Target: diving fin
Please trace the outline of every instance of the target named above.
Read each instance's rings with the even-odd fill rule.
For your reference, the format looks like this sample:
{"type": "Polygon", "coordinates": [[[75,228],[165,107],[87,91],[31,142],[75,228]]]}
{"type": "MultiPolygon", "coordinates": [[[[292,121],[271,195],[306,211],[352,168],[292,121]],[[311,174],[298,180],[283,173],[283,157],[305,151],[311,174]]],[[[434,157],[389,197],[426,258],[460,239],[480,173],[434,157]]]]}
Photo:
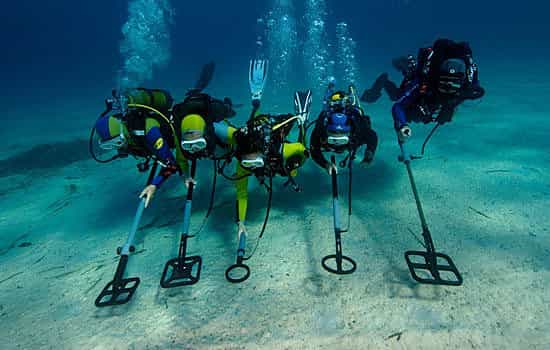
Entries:
{"type": "Polygon", "coordinates": [[[211,81],[212,80],[215,69],[215,65],[214,61],[209,63],[205,64],[202,68],[199,78],[195,84],[194,88],[190,89],[186,94],[188,96],[197,93],[199,93],[207,87],[211,81]]]}
{"type": "Polygon", "coordinates": [[[263,94],[263,90],[267,79],[268,69],[269,64],[267,60],[254,59],[250,61],[249,70],[249,84],[251,95],[252,101],[260,101],[263,94]]]}
{"type": "Polygon", "coordinates": [[[311,90],[307,89],[309,90],[303,91],[296,91],[294,98],[295,109],[295,113],[298,118],[299,125],[305,125],[309,117],[311,102],[312,104],[312,99],[311,90]]]}

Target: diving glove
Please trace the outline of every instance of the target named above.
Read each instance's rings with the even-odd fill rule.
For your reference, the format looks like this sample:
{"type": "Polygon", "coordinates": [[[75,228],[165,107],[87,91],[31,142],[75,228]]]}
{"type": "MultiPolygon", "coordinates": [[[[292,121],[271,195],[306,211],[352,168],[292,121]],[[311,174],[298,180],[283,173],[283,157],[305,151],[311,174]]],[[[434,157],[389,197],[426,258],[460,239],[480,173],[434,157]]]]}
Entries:
{"type": "Polygon", "coordinates": [[[259,60],[255,59],[250,61],[249,72],[249,84],[251,95],[253,101],[257,100],[261,100],[267,77],[268,69],[268,60],[259,60]]]}
{"type": "Polygon", "coordinates": [[[369,165],[373,162],[374,156],[374,155],[373,151],[369,150],[366,150],[364,156],[363,160],[360,162],[365,166],[369,165]]]}
{"type": "Polygon", "coordinates": [[[298,125],[304,125],[307,121],[309,117],[310,108],[312,101],[311,90],[307,89],[309,90],[303,91],[296,91],[294,100],[295,108],[295,113],[298,118],[298,125]]]}

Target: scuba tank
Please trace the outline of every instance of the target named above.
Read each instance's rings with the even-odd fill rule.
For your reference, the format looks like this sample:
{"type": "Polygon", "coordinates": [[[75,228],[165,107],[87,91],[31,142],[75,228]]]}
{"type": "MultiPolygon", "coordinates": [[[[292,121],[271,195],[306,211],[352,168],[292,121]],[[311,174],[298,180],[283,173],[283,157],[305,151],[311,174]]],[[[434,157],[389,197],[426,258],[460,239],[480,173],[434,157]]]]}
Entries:
{"type": "Polygon", "coordinates": [[[171,108],[174,101],[171,95],[167,91],[158,89],[133,88],[125,91],[125,96],[129,104],[136,104],[148,106],[158,110],[162,112],[167,112],[171,108]]]}

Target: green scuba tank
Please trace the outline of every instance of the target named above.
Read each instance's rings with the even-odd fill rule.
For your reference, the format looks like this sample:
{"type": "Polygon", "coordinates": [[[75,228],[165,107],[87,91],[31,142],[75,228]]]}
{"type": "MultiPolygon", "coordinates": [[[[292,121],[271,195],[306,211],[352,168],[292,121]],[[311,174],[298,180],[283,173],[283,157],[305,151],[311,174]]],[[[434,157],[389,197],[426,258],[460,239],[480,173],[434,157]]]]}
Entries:
{"type": "Polygon", "coordinates": [[[153,108],[161,112],[165,113],[171,108],[174,101],[171,95],[167,91],[158,89],[134,88],[135,89],[130,89],[126,92],[126,96],[128,100],[128,104],[136,104],[145,105],[153,108]]]}

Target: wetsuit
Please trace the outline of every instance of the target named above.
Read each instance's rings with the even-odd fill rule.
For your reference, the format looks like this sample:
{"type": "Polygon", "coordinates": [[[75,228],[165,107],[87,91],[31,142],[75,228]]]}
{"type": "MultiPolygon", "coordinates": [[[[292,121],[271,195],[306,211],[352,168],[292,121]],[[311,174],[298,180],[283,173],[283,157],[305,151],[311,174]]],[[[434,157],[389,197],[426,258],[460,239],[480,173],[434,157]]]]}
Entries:
{"type": "Polygon", "coordinates": [[[365,156],[369,150],[373,156],[376,151],[378,142],[378,138],[376,132],[372,129],[370,117],[364,115],[361,109],[357,107],[349,107],[344,112],[351,120],[350,144],[337,148],[328,144],[326,126],[329,111],[322,111],[317,120],[313,131],[310,138],[310,148],[312,159],[321,167],[325,168],[330,164],[325,158],[323,152],[328,151],[349,151],[355,153],[360,146],[366,145],[365,156]]]}
{"type": "Polygon", "coordinates": [[[211,158],[216,157],[216,151],[220,148],[226,153],[231,146],[230,141],[226,142],[236,129],[230,126],[226,119],[235,116],[230,99],[226,98],[222,100],[215,99],[208,95],[200,93],[196,94],[189,96],[181,103],[174,106],[172,113],[175,120],[176,130],[177,135],[182,135],[186,130],[184,127],[184,119],[187,115],[196,114],[202,117],[206,124],[204,132],[204,136],[207,141],[207,147],[204,151],[197,154],[190,153],[183,150],[180,145],[180,137],[175,137],[176,141],[176,159],[177,167],[166,168],[160,175],[165,180],[176,172],[181,171],[187,177],[189,177],[189,159],[211,158]]]}
{"type": "Polygon", "coordinates": [[[161,127],[161,123],[147,112],[131,110],[126,118],[126,122],[121,122],[120,115],[106,115],[98,119],[96,123],[96,129],[99,135],[102,140],[108,140],[121,134],[121,128],[124,136],[128,141],[128,146],[127,150],[129,154],[141,157],[154,156],[162,163],[163,167],[159,175],[154,178],[151,184],[159,186],[167,179],[166,174],[177,171],[176,160],[170,148],[173,143],[174,136],[168,130],[161,127]]]}
{"type": "MultiPolygon", "coordinates": [[[[282,132],[272,134],[269,153],[265,158],[266,165],[273,172],[273,176],[277,175],[288,177],[290,182],[298,174],[297,169],[303,165],[308,156],[304,142],[305,138],[305,134],[301,129],[297,142],[289,142],[286,139],[294,123],[291,122],[280,130],[282,132]]],[[[260,181],[264,181],[263,176],[269,176],[265,167],[254,171],[243,168],[239,161],[236,168],[236,176],[238,180],[235,181],[237,202],[236,206],[237,210],[236,216],[237,222],[245,223],[248,204],[248,178],[253,175],[257,177],[260,181]]],[[[277,116],[275,117],[270,117],[272,125],[282,122],[293,116],[277,116]]],[[[237,143],[242,142],[246,138],[240,139],[238,135],[233,137],[232,144],[236,144],[237,150],[242,149],[237,143]]],[[[245,148],[249,148],[247,144],[245,148]]]]}
{"type": "Polygon", "coordinates": [[[423,48],[419,50],[418,59],[418,65],[415,78],[408,83],[402,95],[392,107],[392,113],[395,129],[399,130],[409,122],[420,122],[429,123],[435,121],[441,124],[451,121],[455,110],[464,100],[481,98],[484,94],[484,90],[479,83],[477,67],[473,61],[471,49],[466,42],[457,43],[447,39],[439,39],[434,43],[433,48],[423,48]],[[452,58],[459,58],[466,64],[465,80],[460,90],[452,94],[441,93],[438,89],[438,82],[440,78],[439,68],[444,61],[452,58]]]}

